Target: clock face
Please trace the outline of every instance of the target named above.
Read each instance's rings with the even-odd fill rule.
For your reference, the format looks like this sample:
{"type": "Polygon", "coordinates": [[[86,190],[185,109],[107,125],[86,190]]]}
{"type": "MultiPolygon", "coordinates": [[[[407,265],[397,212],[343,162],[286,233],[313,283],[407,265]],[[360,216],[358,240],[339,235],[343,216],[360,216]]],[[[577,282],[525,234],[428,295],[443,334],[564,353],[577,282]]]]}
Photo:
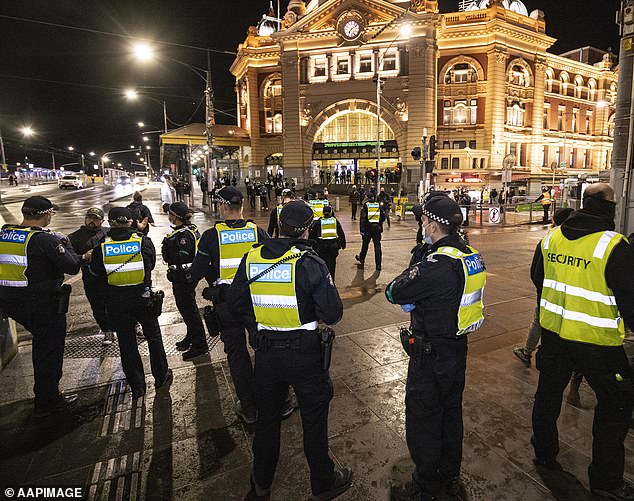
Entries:
{"type": "Polygon", "coordinates": [[[345,37],[351,40],[356,38],[360,32],[360,27],[358,22],[354,20],[350,20],[345,24],[343,29],[345,37]]]}

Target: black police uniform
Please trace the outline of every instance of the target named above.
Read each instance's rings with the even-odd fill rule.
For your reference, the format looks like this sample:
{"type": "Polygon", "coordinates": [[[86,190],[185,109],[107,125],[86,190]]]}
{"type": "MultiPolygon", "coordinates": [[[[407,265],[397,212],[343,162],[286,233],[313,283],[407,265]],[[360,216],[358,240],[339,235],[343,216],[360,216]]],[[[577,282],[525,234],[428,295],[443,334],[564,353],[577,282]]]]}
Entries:
{"type": "MultiPolygon", "coordinates": [[[[123,370],[135,398],[144,395],[146,387],[144,368],[137,344],[135,329],[136,321],[142,325],[144,338],[147,340],[152,374],[158,387],[162,386],[168,376],[168,365],[161,335],[158,319],[148,306],[151,283],[151,273],[156,263],[156,254],[154,246],[149,237],[142,236],[141,253],[144,265],[145,283],[131,286],[119,286],[109,285],[101,246],[96,247],[93,252],[90,267],[91,271],[107,285],[107,305],[112,325],[117,334],[123,370]]],[[[107,235],[115,242],[129,240],[133,234],[139,234],[130,228],[111,228],[107,235]]]]}
{"type": "Polygon", "coordinates": [[[279,235],[278,207],[276,206],[271,210],[270,214],[268,227],[267,232],[269,236],[277,238],[279,235]]]}
{"type": "Polygon", "coordinates": [[[149,225],[155,223],[153,217],[149,208],[140,201],[134,201],[126,207],[131,211],[133,218],[133,222],[132,229],[138,229],[137,227],[138,223],[142,221],[146,218],[148,219],[148,223],[142,232],[143,234],[147,236],[149,232],[149,225]]]}
{"type": "MultiPolygon", "coordinates": [[[[398,304],[415,304],[416,308],[411,314],[411,330],[421,340],[416,353],[410,357],[406,387],[406,437],[409,450],[416,467],[414,479],[427,499],[431,499],[439,493],[441,481],[451,481],[459,476],[462,458],[463,423],[462,416],[462,399],[465,382],[467,351],[467,335],[456,336],[458,311],[465,283],[461,261],[442,256],[437,256],[431,261],[423,259],[397,277],[388,287],[386,294],[389,301],[398,304]]],[[[463,252],[470,252],[461,238],[456,234],[452,234],[427,247],[427,256],[444,246],[456,248],[463,252]]]]}
{"type": "Polygon", "coordinates": [[[372,203],[371,201],[364,204],[361,211],[360,224],[360,231],[362,235],[362,247],[358,257],[358,261],[363,264],[365,260],[369,247],[370,241],[372,241],[374,248],[376,269],[380,271],[382,262],[382,255],[381,240],[383,228],[383,223],[385,220],[385,213],[380,210],[380,218],[378,223],[373,223],[368,220],[368,208],[367,203],[372,203]]]}
{"type": "MultiPolygon", "coordinates": [[[[67,239],[44,228],[30,227],[38,232],[32,235],[27,245],[26,255],[28,264],[25,275],[29,285],[22,287],[0,286],[0,307],[3,314],[13,319],[32,334],[32,357],[34,373],[35,412],[43,412],[60,404],[63,398],[59,391],[59,382],[62,376],[63,355],[67,324],[66,312],[59,312],[60,290],[65,274],[76,275],[80,270],[80,258],[75,252],[67,239]]],[[[29,227],[18,225],[3,225],[1,236],[14,230],[23,230],[29,227]]],[[[5,279],[0,274],[0,281],[5,279]]]]}
{"type": "MultiPolygon", "coordinates": [[[[102,331],[113,331],[111,323],[106,310],[106,287],[103,281],[98,279],[90,271],[89,261],[82,259],[81,262],[84,290],[88,299],[95,320],[102,331]]],[[[105,240],[106,234],[103,228],[92,229],[82,225],[79,230],[72,233],[68,236],[71,244],[76,252],[81,256],[98,246],[105,240]]]]}
{"type": "MultiPolygon", "coordinates": [[[[615,490],[622,486],[625,456],[624,441],[629,429],[634,403],[633,374],[622,346],[602,346],[565,340],[552,331],[542,328],[541,343],[536,356],[536,366],[540,372],[532,418],[534,434],[532,441],[537,460],[545,464],[555,459],[559,451],[557,420],[561,411],[562,396],[574,369],[579,370],[586,378],[596,395],[598,402],[595,410],[593,428],[592,462],[588,470],[590,485],[593,489],[615,490]],[[614,374],[621,375],[620,381],[614,374]]],[[[624,240],[614,247],[607,261],[604,280],[613,292],[620,314],[628,327],[634,326],[634,256],[631,246],[624,240]]],[[[560,226],[564,237],[570,240],[576,240],[591,234],[614,229],[613,214],[611,219],[603,216],[598,212],[582,209],[569,216],[560,226]]],[[[537,245],[531,269],[531,278],[537,289],[539,302],[544,279],[544,266],[541,246],[537,245]]],[[[584,199],[584,207],[590,204],[584,199]]]]}
{"type": "Polygon", "coordinates": [[[338,219],[336,219],[337,238],[327,239],[321,238],[321,220],[314,221],[310,231],[309,238],[315,241],[314,250],[324,261],[333,279],[335,279],[336,265],[336,261],[339,253],[339,249],[345,250],[346,246],[346,238],[342,227],[338,219]]]}
{"type": "Polygon", "coordinates": [[[165,237],[162,244],[162,255],[164,260],[168,265],[167,279],[171,282],[176,305],[187,327],[187,333],[183,344],[191,345],[192,352],[208,352],[208,347],[204,328],[196,300],[196,283],[192,283],[190,268],[196,254],[196,241],[201,237],[195,224],[176,226],[173,231],[165,237]]]}
{"type": "MultiPolygon", "coordinates": [[[[240,316],[232,315],[227,308],[226,294],[229,286],[225,284],[213,286],[214,296],[214,307],[220,327],[222,340],[232,378],[237,396],[246,414],[255,416],[255,403],[253,366],[247,348],[244,322],[240,316]]],[[[199,242],[198,251],[191,267],[191,280],[195,285],[204,277],[211,286],[220,278],[220,258],[217,228],[213,227],[204,232],[199,242]]],[[[227,220],[223,222],[231,228],[242,228],[246,226],[247,220],[227,220]]],[[[268,234],[258,226],[257,231],[258,241],[263,241],[269,239],[268,234]]]]}
{"type": "MultiPolygon", "coordinates": [[[[253,342],[255,350],[255,380],[257,387],[257,399],[258,417],[253,445],[254,460],[253,477],[259,487],[266,490],[271,486],[279,457],[281,416],[289,385],[293,387],[298,400],[301,412],[304,437],[304,450],[311,472],[311,485],[313,494],[319,494],[333,487],[334,465],[328,454],[328,432],[327,427],[329,403],[334,393],[328,371],[322,369],[318,330],[287,332],[261,331],[254,336],[253,342]],[[262,339],[283,342],[268,349],[262,339]]],[[[278,259],[294,246],[298,249],[307,251],[296,263],[296,289],[300,320],[303,325],[321,320],[327,324],[334,324],[342,318],[343,305],[325,264],[311,249],[311,243],[307,240],[280,238],[263,241],[262,257],[269,259],[278,259]]],[[[245,257],[226,296],[233,317],[246,319],[250,332],[257,332],[254,312],[246,272],[245,257]]]]}
{"type": "Polygon", "coordinates": [[[391,226],[390,215],[391,202],[391,198],[389,194],[388,194],[383,191],[378,193],[377,200],[380,205],[381,212],[384,214],[389,228],[391,226]]]}

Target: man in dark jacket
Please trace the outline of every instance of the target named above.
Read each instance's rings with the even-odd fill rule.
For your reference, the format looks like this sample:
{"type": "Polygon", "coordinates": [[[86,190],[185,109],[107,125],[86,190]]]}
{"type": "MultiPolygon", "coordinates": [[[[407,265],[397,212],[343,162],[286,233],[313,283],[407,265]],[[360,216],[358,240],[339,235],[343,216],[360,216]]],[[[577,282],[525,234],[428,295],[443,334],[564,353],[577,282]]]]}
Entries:
{"type": "Polygon", "coordinates": [[[345,250],[346,246],[346,239],[345,234],[339,220],[335,218],[334,212],[331,206],[325,206],[323,209],[323,217],[315,221],[312,226],[308,237],[316,242],[314,248],[315,252],[324,260],[333,279],[335,279],[336,261],[339,253],[339,249],[345,250]]]}
{"type": "Polygon", "coordinates": [[[104,211],[98,207],[93,207],[87,210],[85,218],[85,224],[69,235],[70,242],[74,249],[82,258],[82,277],[85,294],[88,299],[95,319],[100,329],[99,334],[103,336],[102,344],[108,347],[114,340],[114,332],[107,314],[105,301],[106,293],[106,284],[90,273],[89,266],[93,249],[104,241],[106,237],[106,233],[102,227],[104,219],[104,211]]]}
{"type": "Polygon", "coordinates": [[[281,193],[281,203],[279,204],[271,210],[267,232],[269,236],[276,238],[279,234],[279,215],[284,205],[290,201],[296,199],[290,189],[284,189],[281,193]]]}
{"type": "Polygon", "coordinates": [[[349,196],[349,202],[351,206],[352,212],[352,220],[356,220],[357,210],[358,205],[360,202],[360,195],[358,190],[357,189],[356,185],[352,185],[352,190],[349,196]]]}
{"type": "Polygon", "coordinates": [[[533,436],[531,440],[535,451],[535,464],[549,469],[562,470],[556,459],[559,451],[557,420],[561,411],[562,395],[574,369],[579,369],[597,396],[593,427],[592,461],[588,469],[590,487],[593,493],[615,500],[634,500],[634,488],[623,479],[625,456],[624,441],[630,425],[634,401],[634,390],[632,374],[623,346],[625,326],[634,327],[634,251],[625,236],[613,231],[615,211],[614,191],[606,183],[596,183],[586,189],[583,200],[583,208],[569,216],[560,227],[550,232],[536,248],[531,269],[531,277],[537,289],[542,331],[541,343],[536,356],[536,365],[540,373],[533,411],[533,436]]]}
{"type": "Polygon", "coordinates": [[[151,368],[157,390],[172,383],[172,372],[168,365],[157,318],[149,306],[151,283],[151,275],[156,263],[156,253],[152,240],[132,229],[132,215],[128,208],[116,207],[109,211],[108,217],[111,228],[104,242],[93,250],[90,267],[91,272],[107,285],[107,306],[112,324],[116,332],[121,355],[122,367],[132,391],[132,398],[137,399],[145,395],[146,390],[145,375],[135,336],[135,323],[139,321],[148,344],[151,368]]]}
{"type": "Polygon", "coordinates": [[[376,271],[381,271],[382,258],[381,239],[383,228],[383,223],[385,219],[385,215],[380,209],[380,205],[376,200],[374,192],[369,192],[367,196],[367,201],[361,210],[360,231],[362,238],[362,247],[359,255],[354,256],[360,266],[363,266],[369,247],[370,240],[374,246],[376,271]]]}
{"type": "Polygon", "coordinates": [[[422,209],[423,238],[428,247],[424,257],[393,280],[386,290],[387,301],[403,306],[403,310],[411,314],[411,332],[401,333],[401,339],[405,350],[410,357],[406,387],[406,438],[409,450],[416,467],[413,477],[417,500],[426,501],[436,500],[442,488],[452,497],[459,493],[463,435],[462,398],[464,389],[467,351],[467,334],[478,329],[483,321],[482,295],[486,279],[485,268],[479,253],[466,245],[456,232],[462,221],[462,214],[457,203],[445,196],[430,197],[422,209]]]}
{"type": "Polygon", "coordinates": [[[146,237],[149,234],[149,224],[154,225],[154,220],[150,210],[142,201],[142,194],[137,191],[133,195],[133,202],[127,206],[131,213],[133,218],[133,223],[132,228],[143,233],[146,237]]]}
{"type": "Polygon", "coordinates": [[[254,458],[249,499],[268,499],[279,456],[281,419],[285,396],[289,385],[294,388],[300,405],[304,436],[304,449],[311,472],[312,499],[329,500],[346,491],[351,484],[352,472],[348,467],[337,471],[328,453],[328,410],[333,391],[328,371],[322,367],[318,321],[331,325],[339,321],[343,314],[343,306],[325,263],[312,252],[307,236],[313,219],[313,210],[302,201],[291,201],[282,210],[280,216],[280,238],[267,240],[247,253],[241,262],[226,300],[235,316],[244,318],[250,330],[255,350],[255,378],[257,386],[258,419],[253,445],[254,458]],[[275,273],[266,273],[277,262],[275,273]]]}
{"type": "Polygon", "coordinates": [[[377,201],[379,202],[381,210],[383,213],[389,229],[391,226],[390,216],[391,200],[390,196],[385,192],[385,188],[381,186],[380,193],[378,194],[377,201]]]}

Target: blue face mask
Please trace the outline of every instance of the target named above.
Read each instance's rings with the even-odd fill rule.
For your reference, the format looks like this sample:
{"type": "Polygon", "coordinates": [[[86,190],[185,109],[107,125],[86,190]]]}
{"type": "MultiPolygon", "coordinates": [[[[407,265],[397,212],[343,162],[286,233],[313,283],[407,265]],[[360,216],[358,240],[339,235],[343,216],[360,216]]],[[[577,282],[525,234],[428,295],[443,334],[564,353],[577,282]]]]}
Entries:
{"type": "Polygon", "coordinates": [[[432,245],[432,240],[430,236],[426,234],[426,230],[425,229],[430,225],[428,224],[422,226],[423,236],[424,241],[429,245],[432,245]]]}

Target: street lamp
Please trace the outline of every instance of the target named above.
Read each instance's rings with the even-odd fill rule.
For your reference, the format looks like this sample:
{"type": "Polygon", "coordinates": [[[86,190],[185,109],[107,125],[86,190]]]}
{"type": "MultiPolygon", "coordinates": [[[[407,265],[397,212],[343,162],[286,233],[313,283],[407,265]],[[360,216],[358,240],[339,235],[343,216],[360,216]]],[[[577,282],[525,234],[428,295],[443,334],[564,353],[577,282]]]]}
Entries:
{"type": "Polygon", "coordinates": [[[149,140],[150,139],[146,136],[143,136],[142,139],[144,142],[148,142],[149,140]]]}
{"type": "Polygon", "coordinates": [[[152,46],[147,42],[143,41],[139,41],[134,44],[132,50],[133,48],[133,53],[136,58],[141,61],[146,62],[151,61],[154,57],[154,50],[152,46]]]}
{"type": "Polygon", "coordinates": [[[140,120],[137,124],[139,128],[140,127],[141,128],[145,126],[145,123],[141,121],[140,120]]]}
{"type": "Polygon", "coordinates": [[[138,96],[138,94],[136,90],[134,89],[127,89],[125,90],[124,91],[124,96],[129,100],[135,100],[138,96]]]}
{"type": "Polygon", "coordinates": [[[20,130],[21,133],[26,137],[30,137],[34,135],[35,133],[34,129],[30,126],[26,125],[28,126],[23,126],[20,130]]]}

